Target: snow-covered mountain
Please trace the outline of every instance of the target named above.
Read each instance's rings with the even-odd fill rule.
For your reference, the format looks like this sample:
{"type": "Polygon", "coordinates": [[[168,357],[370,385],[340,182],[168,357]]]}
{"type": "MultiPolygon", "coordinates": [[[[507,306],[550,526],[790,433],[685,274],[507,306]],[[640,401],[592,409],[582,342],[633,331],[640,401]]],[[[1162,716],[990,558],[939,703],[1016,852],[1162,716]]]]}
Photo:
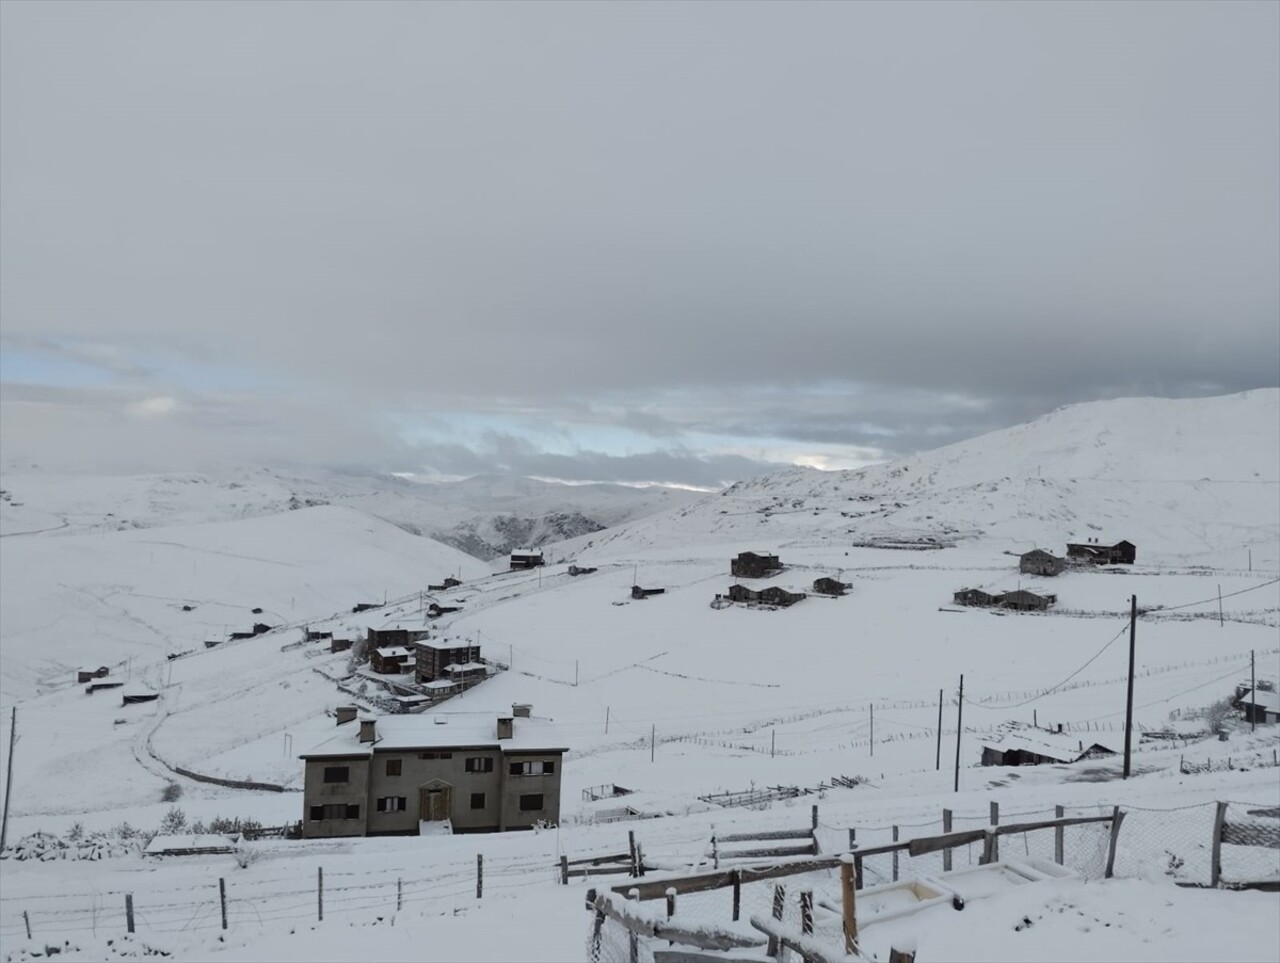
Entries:
{"type": "Polygon", "coordinates": [[[826,472],[797,467],[742,482],[684,508],[569,542],[558,548],[566,554],[613,554],[674,547],[696,535],[729,542],[747,540],[761,547],[819,539],[861,544],[930,546],[984,538],[1014,551],[1046,546],[1061,551],[1066,540],[1127,538],[1168,561],[1206,559],[1246,566],[1251,552],[1255,563],[1276,565],[1280,553],[1280,389],[1262,389],[1229,396],[1197,399],[1124,399],[1066,406],[1034,421],[893,462],[854,471],[826,472]]]}
{"type": "Polygon", "coordinates": [[[413,533],[433,537],[482,559],[494,558],[520,546],[537,545],[595,531],[694,500],[697,494],[667,487],[636,488],[619,485],[569,485],[518,477],[485,475],[454,482],[417,482],[393,475],[311,470],[284,471],[261,468],[232,468],[219,473],[173,473],[157,475],[54,474],[30,469],[5,471],[0,482],[0,535],[40,532],[102,532],[256,517],[333,503],[369,513],[413,533]]]}

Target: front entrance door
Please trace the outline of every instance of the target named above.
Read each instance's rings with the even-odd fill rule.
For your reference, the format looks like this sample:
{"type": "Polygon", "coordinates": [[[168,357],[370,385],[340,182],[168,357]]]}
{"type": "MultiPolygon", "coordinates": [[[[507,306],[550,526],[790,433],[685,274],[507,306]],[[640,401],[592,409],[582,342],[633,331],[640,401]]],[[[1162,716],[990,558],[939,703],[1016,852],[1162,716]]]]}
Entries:
{"type": "Polygon", "coordinates": [[[420,787],[420,821],[441,821],[450,819],[451,809],[451,787],[420,787]]]}

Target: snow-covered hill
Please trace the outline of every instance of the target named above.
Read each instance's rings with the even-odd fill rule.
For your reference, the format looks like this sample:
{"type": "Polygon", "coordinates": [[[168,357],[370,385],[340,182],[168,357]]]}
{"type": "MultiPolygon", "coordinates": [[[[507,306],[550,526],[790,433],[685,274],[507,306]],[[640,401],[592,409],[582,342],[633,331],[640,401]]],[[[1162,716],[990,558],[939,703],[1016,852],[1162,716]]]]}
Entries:
{"type": "Polygon", "coordinates": [[[675,547],[695,536],[768,548],[828,539],[849,544],[938,545],[981,539],[1016,552],[1043,546],[1061,552],[1067,540],[1126,538],[1139,545],[1140,558],[1190,563],[1274,567],[1280,564],[1280,389],[1263,389],[1225,397],[1194,399],[1126,399],[1067,406],[1032,422],[908,458],[856,471],[822,472],[798,467],[739,483],[686,508],[569,542],[560,550],[586,558],[675,547]]]}

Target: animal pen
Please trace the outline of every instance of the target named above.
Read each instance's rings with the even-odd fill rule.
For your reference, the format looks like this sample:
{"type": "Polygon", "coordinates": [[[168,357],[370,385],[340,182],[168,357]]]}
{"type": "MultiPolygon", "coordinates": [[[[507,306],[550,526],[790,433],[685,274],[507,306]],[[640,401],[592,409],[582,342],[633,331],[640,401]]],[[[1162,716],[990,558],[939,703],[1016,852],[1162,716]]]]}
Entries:
{"type": "Polygon", "coordinates": [[[1061,877],[1103,878],[1113,875],[1118,836],[1125,814],[1117,808],[1103,814],[1068,815],[1060,808],[1041,818],[1001,823],[995,804],[986,818],[955,818],[945,811],[943,833],[903,833],[895,826],[888,841],[857,839],[857,830],[845,830],[840,852],[830,855],[798,855],[785,861],[762,862],[758,857],[769,849],[736,850],[723,844],[755,840],[754,846],[785,849],[787,843],[811,833],[817,851],[820,836],[839,832],[819,827],[815,811],[812,829],[779,830],[714,838],[710,847],[714,865],[710,871],[677,877],[651,875],[587,892],[591,920],[586,956],[593,963],[683,963],[702,960],[755,961],[786,958],[789,952],[806,961],[871,959],[859,951],[860,932],[866,928],[936,906],[962,909],[966,900],[990,894],[993,888],[1061,877]]]}

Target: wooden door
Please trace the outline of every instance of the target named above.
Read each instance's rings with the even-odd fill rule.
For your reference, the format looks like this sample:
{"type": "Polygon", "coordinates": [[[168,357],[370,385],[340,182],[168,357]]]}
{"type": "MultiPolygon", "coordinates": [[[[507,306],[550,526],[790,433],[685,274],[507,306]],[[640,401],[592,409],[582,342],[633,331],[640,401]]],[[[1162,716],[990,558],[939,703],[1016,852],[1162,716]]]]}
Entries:
{"type": "Polygon", "coordinates": [[[430,788],[424,787],[420,789],[420,821],[442,821],[450,818],[451,810],[451,789],[447,787],[430,788]]]}

